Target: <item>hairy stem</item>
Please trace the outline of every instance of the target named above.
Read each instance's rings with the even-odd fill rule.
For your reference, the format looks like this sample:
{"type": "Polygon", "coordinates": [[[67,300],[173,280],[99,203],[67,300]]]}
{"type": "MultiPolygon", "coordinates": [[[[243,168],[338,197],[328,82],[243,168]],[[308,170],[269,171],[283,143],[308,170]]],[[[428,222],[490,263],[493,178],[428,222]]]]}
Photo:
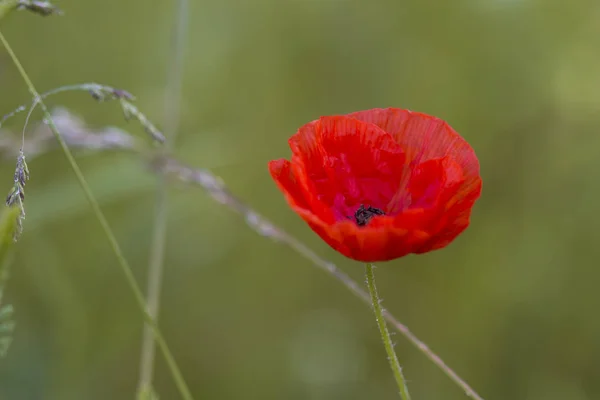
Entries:
{"type": "MultiPolygon", "coordinates": [[[[329,274],[348,289],[365,303],[370,304],[371,300],[370,295],[354,280],[334,264],[327,261],[320,257],[312,250],[303,243],[282,231],[278,231],[278,236],[273,238],[286,244],[299,254],[309,260],[316,266],[329,274]]],[[[438,356],[429,346],[417,337],[407,326],[402,323],[392,314],[388,310],[383,310],[383,316],[388,323],[397,331],[401,334],[451,379],[456,385],[462,389],[467,396],[475,400],[485,400],[476,391],[438,356]]]]}
{"type": "Polygon", "coordinates": [[[404,376],[392,343],[390,335],[386,325],[380,300],[375,283],[374,272],[374,267],[371,263],[367,263],[365,268],[367,285],[370,293],[371,301],[375,314],[377,323],[393,374],[399,390],[400,395],[403,400],[410,400],[410,397],[404,376]]]}
{"type": "MultiPolygon", "coordinates": [[[[183,77],[184,49],[187,26],[188,0],[179,0],[177,4],[177,10],[172,29],[172,52],[167,71],[167,83],[164,106],[164,128],[167,149],[173,148],[180,121],[180,108],[181,92],[183,77]]],[[[158,321],[165,253],[167,230],[168,212],[167,185],[163,176],[158,176],[155,201],[155,213],[147,283],[147,303],[148,311],[155,321],[158,321]]],[[[152,385],[154,369],[155,348],[151,327],[146,325],[143,332],[138,391],[148,390],[152,385]]]]}
{"type": "Polygon", "coordinates": [[[164,356],[181,396],[186,400],[192,400],[193,398],[170,350],[156,323],[147,310],[142,292],[136,281],[132,270],[124,256],[113,232],[107,220],[89,186],[83,174],[66,143],[63,139],[54,122],[47,107],[39,95],[35,87],[9,44],[0,31],[0,40],[4,46],[31,94],[37,101],[42,109],[45,120],[55,136],[81,187],[89,203],[105,234],[123,272],[146,322],[152,329],[154,337],[164,356]]]}

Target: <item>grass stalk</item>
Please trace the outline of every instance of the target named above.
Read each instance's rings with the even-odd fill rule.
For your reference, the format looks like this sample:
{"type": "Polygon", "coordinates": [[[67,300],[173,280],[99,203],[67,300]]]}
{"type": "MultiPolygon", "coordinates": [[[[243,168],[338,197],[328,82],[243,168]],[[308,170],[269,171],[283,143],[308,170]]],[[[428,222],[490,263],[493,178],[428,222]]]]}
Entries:
{"type": "MultiPolygon", "coordinates": [[[[172,28],[172,47],[167,70],[167,82],[164,103],[164,129],[167,150],[172,150],[179,129],[180,117],[180,108],[183,73],[185,39],[187,28],[188,0],[179,0],[176,5],[176,13],[172,28]]],[[[147,293],[147,303],[148,311],[155,321],[158,321],[162,283],[163,279],[168,217],[168,191],[164,176],[160,175],[157,178],[157,184],[155,196],[155,212],[148,270],[147,293]]],[[[151,390],[154,371],[155,347],[151,327],[146,325],[143,331],[138,392],[151,390]]]]}
{"type": "Polygon", "coordinates": [[[82,172],[70,150],[57,128],[47,107],[20,62],[4,35],[0,31],[0,41],[4,46],[31,94],[42,110],[45,121],[53,133],[74,173],[106,237],[122,271],[141,311],[145,321],[151,328],[155,339],[164,356],[175,383],[183,399],[188,400],[193,399],[181,372],[157,324],[147,310],[143,294],[135,279],[133,272],[126,259],[107,220],[91,190],[82,172]]]}

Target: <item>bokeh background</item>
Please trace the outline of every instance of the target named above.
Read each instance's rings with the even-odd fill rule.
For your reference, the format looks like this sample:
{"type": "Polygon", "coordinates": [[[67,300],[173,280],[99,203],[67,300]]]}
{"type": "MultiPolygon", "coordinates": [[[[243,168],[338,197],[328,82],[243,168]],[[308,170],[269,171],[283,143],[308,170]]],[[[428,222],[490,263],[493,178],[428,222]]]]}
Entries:
{"type": "MultiPolygon", "coordinates": [[[[225,0],[190,2],[180,133],[174,152],[179,159],[219,174],[235,194],[362,283],[363,266],[335,254],[291,212],[267,173],[267,160],[288,156],[287,138],[302,124],[319,116],[387,106],[408,108],[444,118],[472,144],[480,158],[485,187],[468,230],[447,249],[379,265],[376,276],[386,305],[486,399],[583,400],[600,398],[599,240],[600,208],[600,3],[586,0],[225,0]]],[[[196,399],[396,399],[396,391],[371,311],[342,285],[287,248],[255,234],[240,218],[198,189],[174,185],[169,192],[169,228],[160,324],[196,399]]],[[[142,319],[122,273],[62,153],[53,151],[30,161],[31,179],[27,187],[25,231],[19,241],[4,300],[15,305],[17,326],[8,356],[0,361],[0,398],[10,400],[56,399],[60,400],[133,399],[137,383],[142,319]]],[[[176,1],[62,0],[65,17],[41,18],[24,12],[2,21],[2,28],[40,92],[65,84],[94,81],[127,89],[138,97],[137,105],[159,125],[164,123],[164,95],[176,1]]],[[[146,282],[153,221],[156,177],[133,155],[114,151],[95,154],[77,152],[78,160],[142,285],[146,282]]],[[[465,399],[464,394],[398,333],[396,348],[415,399],[465,399]]],[[[142,136],[139,125],[125,123],[116,103],[98,104],[81,92],[48,99],[51,106],[66,106],[95,129],[114,124],[142,136]]],[[[3,48],[0,53],[0,115],[29,100],[27,90],[3,48]]],[[[163,400],[180,398],[159,354],[155,385],[163,400]]],[[[6,160],[0,169],[6,192],[11,188],[15,160],[6,160]]],[[[8,127],[19,133],[23,117],[14,119],[8,127]]]]}

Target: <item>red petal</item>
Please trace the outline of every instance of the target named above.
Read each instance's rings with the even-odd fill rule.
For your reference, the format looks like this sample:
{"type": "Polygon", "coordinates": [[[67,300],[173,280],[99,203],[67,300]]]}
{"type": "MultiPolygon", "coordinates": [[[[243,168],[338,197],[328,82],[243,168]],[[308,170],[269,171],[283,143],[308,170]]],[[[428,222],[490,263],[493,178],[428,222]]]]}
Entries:
{"type": "Polygon", "coordinates": [[[272,177],[281,191],[283,192],[286,199],[291,208],[303,218],[307,223],[320,224],[325,224],[326,222],[333,223],[331,211],[326,206],[321,204],[319,209],[320,214],[312,210],[311,205],[306,199],[303,191],[294,174],[293,165],[288,161],[284,159],[269,161],[268,167],[272,177]]]}
{"type": "Polygon", "coordinates": [[[336,220],[346,219],[362,202],[386,210],[390,199],[398,190],[402,174],[405,167],[402,149],[391,136],[376,126],[342,116],[321,118],[302,127],[289,141],[293,152],[292,162],[307,199],[317,200],[334,207],[336,220]]]}
{"type": "Polygon", "coordinates": [[[269,170],[272,177],[290,205],[294,207],[308,208],[308,205],[292,171],[290,161],[283,159],[269,161],[268,166],[269,170]]]}
{"type": "Polygon", "coordinates": [[[413,229],[409,230],[394,226],[394,217],[374,217],[366,227],[358,227],[355,223],[348,220],[338,222],[332,225],[328,225],[316,220],[311,220],[303,217],[320,237],[334,249],[347,257],[358,261],[367,262],[387,261],[404,256],[423,246],[431,238],[427,232],[413,229]]]}
{"type": "Polygon", "coordinates": [[[427,242],[415,253],[422,253],[445,247],[467,228],[470,222],[470,217],[473,205],[480,195],[482,184],[481,179],[477,178],[474,182],[467,186],[463,185],[446,204],[446,208],[434,226],[429,230],[432,234],[432,238],[427,242]]]}
{"type": "Polygon", "coordinates": [[[385,109],[375,109],[348,114],[347,116],[363,121],[375,124],[392,135],[405,151],[408,163],[415,165],[431,159],[439,158],[450,155],[461,167],[467,181],[473,180],[479,177],[479,163],[473,150],[465,140],[444,121],[438,118],[424,114],[396,108],[387,108],[385,109]]]}
{"type": "Polygon", "coordinates": [[[440,159],[433,159],[421,164],[414,168],[407,188],[411,199],[410,207],[396,216],[396,225],[403,226],[409,229],[420,229],[429,233],[431,237],[428,241],[414,248],[412,252],[421,253],[445,247],[461,233],[468,226],[471,209],[481,190],[481,178],[466,182],[460,166],[448,157],[440,159]]]}
{"type": "Polygon", "coordinates": [[[443,157],[426,161],[414,167],[407,185],[407,190],[411,197],[410,207],[423,208],[429,208],[434,207],[449,200],[454,194],[465,182],[461,167],[448,157],[443,157]]]}

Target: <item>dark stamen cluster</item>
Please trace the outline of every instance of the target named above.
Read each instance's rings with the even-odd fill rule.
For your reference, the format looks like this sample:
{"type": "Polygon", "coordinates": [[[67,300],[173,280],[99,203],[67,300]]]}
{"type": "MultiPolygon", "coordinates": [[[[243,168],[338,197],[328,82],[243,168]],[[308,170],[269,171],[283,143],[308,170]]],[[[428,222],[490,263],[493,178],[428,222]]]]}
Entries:
{"type": "Polygon", "coordinates": [[[370,206],[367,209],[362,203],[355,213],[354,218],[358,226],[363,226],[367,225],[370,220],[375,216],[382,215],[386,215],[383,211],[377,208],[370,206]]]}

